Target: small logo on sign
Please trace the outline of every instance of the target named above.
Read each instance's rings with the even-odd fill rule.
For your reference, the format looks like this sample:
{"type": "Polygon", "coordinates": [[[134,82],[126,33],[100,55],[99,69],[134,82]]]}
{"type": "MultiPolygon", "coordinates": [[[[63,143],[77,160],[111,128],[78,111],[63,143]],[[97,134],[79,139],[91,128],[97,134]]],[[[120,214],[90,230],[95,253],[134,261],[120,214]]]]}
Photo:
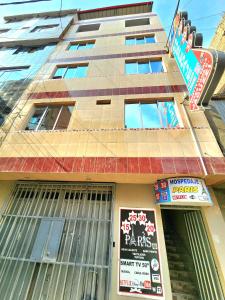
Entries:
{"type": "Polygon", "coordinates": [[[159,269],[159,263],[157,259],[155,258],[154,257],[151,261],[151,266],[154,271],[158,271],[159,269]]]}
{"type": "Polygon", "coordinates": [[[152,282],[159,283],[161,282],[160,277],[160,275],[156,274],[152,274],[152,282]]]}

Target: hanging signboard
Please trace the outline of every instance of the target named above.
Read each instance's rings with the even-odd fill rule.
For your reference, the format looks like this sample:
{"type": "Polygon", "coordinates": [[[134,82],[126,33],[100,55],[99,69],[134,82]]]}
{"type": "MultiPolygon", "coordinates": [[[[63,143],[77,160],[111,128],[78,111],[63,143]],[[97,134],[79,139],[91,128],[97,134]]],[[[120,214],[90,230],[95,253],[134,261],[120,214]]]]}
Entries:
{"type": "Polygon", "coordinates": [[[193,178],[170,178],[168,179],[163,179],[156,182],[154,187],[155,191],[156,201],[157,204],[176,205],[192,205],[205,206],[213,205],[207,188],[203,179],[193,178]]]}
{"type": "Polygon", "coordinates": [[[157,236],[156,220],[155,215],[155,210],[124,208],[120,208],[120,241],[119,274],[119,294],[124,295],[139,296],[145,298],[149,296],[152,299],[164,299],[163,294],[163,290],[159,251],[157,236]]]}
{"type": "Polygon", "coordinates": [[[191,110],[197,110],[200,104],[206,105],[211,98],[219,79],[222,74],[225,67],[225,53],[210,49],[208,50],[201,48],[202,36],[196,33],[196,27],[189,25],[192,23],[187,20],[187,13],[178,13],[174,20],[170,43],[170,51],[176,61],[186,85],[189,93],[190,107],[191,110]],[[201,40],[199,43],[198,39],[201,40]]]}

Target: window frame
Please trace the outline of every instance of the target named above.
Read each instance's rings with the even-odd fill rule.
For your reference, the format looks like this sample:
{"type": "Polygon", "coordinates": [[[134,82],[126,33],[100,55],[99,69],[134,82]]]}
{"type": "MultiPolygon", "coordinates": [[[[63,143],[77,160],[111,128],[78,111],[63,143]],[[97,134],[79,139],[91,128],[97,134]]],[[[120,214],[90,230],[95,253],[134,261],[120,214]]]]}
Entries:
{"type": "Polygon", "coordinates": [[[60,103],[54,102],[56,103],[38,103],[34,104],[34,106],[30,114],[28,119],[26,120],[25,129],[23,130],[31,132],[46,131],[65,130],[67,130],[70,125],[72,114],[75,108],[75,102],[70,102],[64,103],[58,102],[60,103]],[[56,118],[53,126],[52,129],[39,129],[47,113],[51,107],[57,107],[55,106],[60,106],[60,109],[56,118]],[[68,106],[73,106],[73,111],[71,112],[71,116],[68,122],[68,125],[66,129],[55,129],[56,126],[61,114],[63,107],[70,107],[68,106]],[[29,122],[34,115],[36,111],[37,108],[45,108],[40,119],[37,124],[36,128],[32,130],[33,129],[27,129],[29,122]]]}
{"type": "Polygon", "coordinates": [[[86,40],[82,41],[77,41],[69,43],[69,44],[66,50],[71,51],[74,51],[85,50],[94,48],[96,40],[89,40],[85,41],[86,40]],[[84,49],[79,49],[79,46],[83,44],[83,45],[92,44],[93,46],[94,47],[89,48],[88,47],[84,49]],[[71,46],[75,46],[76,45],[78,46],[77,49],[73,50],[73,49],[71,50],[70,48],[71,46]]]}
{"type": "MultiPolygon", "coordinates": [[[[128,99],[124,101],[124,128],[129,130],[130,129],[142,129],[140,130],[151,129],[169,129],[182,128],[184,127],[183,124],[177,105],[176,101],[172,98],[157,98],[152,99],[128,99]],[[141,108],[141,104],[157,104],[160,102],[171,102],[173,103],[173,107],[176,115],[177,121],[178,122],[177,127],[144,127],[143,124],[143,120],[141,108]],[[127,127],[126,122],[126,105],[130,105],[128,104],[138,104],[138,110],[139,118],[141,122],[141,127],[127,127]]],[[[160,114],[157,107],[157,112],[159,116],[159,119],[161,119],[160,114]]]]}
{"type": "Polygon", "coordinates": [[[96,31],[100,30],[101,24],[102,23],[93,23],[91,24],[80,24],[77,29],[76,32],[77,33],[88,32],[92,31],[96,31]],[[90,29],[92,25],[93,27],[95,24],[96,26],[99,25],[97,29],[85,30],[83,31],[82,29],[80,32],[79,28],[82,27],[84,28],[86,26],[87,29],[89,25],[89,27],[90,29]]]}
{"type": "Polygon", "coordinates": [[[151,24],[150,17],[141,17],[143,18],[129,19],[125,20],[124,27],[125,25],[125,28],[129,27],[144,26],[149,26],[151,24]],[[126,23],[130,22],[130,23],[134,22],[135,24],[135,20],[137,22],[140,20],[147,20],[148,18],[149,22],[148,24],[140,24],[128,25],[127,27],[126,23]]]}
{"type": "MultiPolygon", "coordinates": [[[[58,65],[55,67],[53,72],[50,78],[50,79],[55,79],[53,80],[60,79],[72,79],[79,78],[79,79],[87,77],[88,76],[83,77],[79,77],[67,78],[64,77],[67,72],[69,68],[75,68],[84,66],[88,68],[89,64],[87,63],[85,64],[81,64],[73,65],[75,64],[69,65],[60,65],[60,66],[58,65]],[[54,78],[54,74],[56,74],[56,73],[59,68],[65,68],[65,70],[62,76],[57,76],[54,78]]],[[[88,70],[87,68],[87,72],[88,74],[88,70]]]]}
{"type": "Polygon", "coordinates": [[[60,26],[58,25],[60,24],[47,24],[45,25],[39,25],[34,27],[30,32],[31,33],[41,32],[43,30],[55,29],[60,26]]]}
{"type": "Polygon", "coordinates": [[[144,42],[143,45],[149,44],[153,44],[157,43],[157,42],[155,34],[152,34],[148,35],[141,35],[129,36],[125,36],[125,45],[127,46],[140,45],[142,45],[137,43],[137,39],[144,38],[144,41],[146,41],[146,39],[150,37],[150,38],[154,38],[154,42],[152,43],[150,43],[144,42]],[[128,44],[126,43],[128,39],[129,40],[133,40],[134,38],[135,42],[134,44],[128,44]]]}
{"type": "Polygon", "coordinates": [[[127,60],[125,60],[125,75],[145,75],[162,73],[166,73],[167,71],[163,60],[161,56],[160,58],[148,59],[144,58],[146,59],[127,60]],[[152,72],[152,69],[151,62],[158,62],[160,61],[162,65],[163,71],[159,72],[152,72]],[[146,73],[139,73],[138,70],[139,70],[138,65],[142,63],[148,63],[150,72],[146,73]],[[127,73],[126,69],[126,65],[130,63],[135,63],[137,64],[136,68],[137,72],[135,73],[127,73]]]}

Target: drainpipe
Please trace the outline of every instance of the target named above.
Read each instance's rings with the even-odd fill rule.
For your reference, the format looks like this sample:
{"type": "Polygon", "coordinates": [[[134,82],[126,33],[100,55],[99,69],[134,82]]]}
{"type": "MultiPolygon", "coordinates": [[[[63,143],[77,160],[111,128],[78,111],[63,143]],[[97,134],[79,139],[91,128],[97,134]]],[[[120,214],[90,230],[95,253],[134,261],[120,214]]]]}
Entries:
{"type": "Polygon", "coordinates": [[[202,169],[203,167],[204,175],[207,176],[208,174],[208,173],[206,169],[205,164],[203,160],[203,155],[201,150],[200,145],[197,138],[196,133],[195,133],[191,124],[190,118],[187,112],[187,110],[184,104],[182,102],[182,106],[184,113],[185,116],[189,127],[191,132],[192,137],[193,139],[196,150],[201,163],[202,169]]]}

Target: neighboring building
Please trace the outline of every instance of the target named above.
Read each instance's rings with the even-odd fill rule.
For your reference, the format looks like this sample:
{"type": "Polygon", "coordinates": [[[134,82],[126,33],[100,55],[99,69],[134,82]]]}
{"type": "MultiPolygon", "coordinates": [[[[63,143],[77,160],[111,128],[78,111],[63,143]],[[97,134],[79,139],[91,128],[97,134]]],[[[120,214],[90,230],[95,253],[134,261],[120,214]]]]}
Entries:
{"type": "MultiPolygon", "coordinates": [[[[118,300],[144,297],[149,299],[184,300],[223,300],[225,290],[225,271],[224,208],[220,204],[221,194],[216,197],[211,187],[225,180],[225,165],[223,156],[203,111],[191,112],[183,99],[186,92],[186,87],[174,59],[169,56],[165,48],[167,37],[157,15],[152,12],[152,2],[133,4],[74,12],[73,21],[60,40],[52,39],[53,33],[49,33],[48,39],[58,45],[21,97],[14,111],[18,116],[7,133],[0,149],[1,212],[0,253],[0,299],[47,299],[118,300]],[[179,184],[178,206],[173,201],[168,206],[165,199],[167,195],[167,181],[156,184],[157,180],[174,177],[173,185],[179,184]],[[165,201],[163,205],[155,204],[159,193],[154,194],[154,189],[161,189],[165,201]],[[208,205],[208,188],[213,204],[208,205]],[[190,193],[190,201],[183,199],[190,193]],[[176,180],[189,177],[201,178],[176,180]],[[200,184],[204,178],[206,186],[200,184]],[[201,185],[201,196],[198,190],[201,185]]],[[[39,38],[35,28],[46,23],[33,24],[29,46],[37,45],[39,38]]],[[[17,20],[24,17],[12,16],[4,19],[17,20]]],[[[6,39],[11,48],[10,36],[6,39]]],[[[23,34],[19,39],[26,41],[23,34]]]]}
{"type": "MultiPolygon", "coordinates": [[[[210,125],[213,131],[223,153],[225,156],[225,70],[216,88],[213,96],[205,112],[210,125]]],[[[210,48],[221,51],[225,52],[225,14],[224,14],[220,23],[210,44],[210,48]]]]}
{"type": "MultiPolygon", "coordinates": [[[[0,119],[1,125],[5,120],[5,116],[11,112],[17,102],[17,101],[34,77],[39,69],[47,59],[55,47],[56,44],[67,30],[73,19],[75,10],[66,10],[68,11],[43,13],[35,14],[30,14],[18,16],[5,17],[5,23],[0,24],[0,57],[1,61],[0,72],[0,119]]],[[[13,122],[15,117],[12,113],[11,117],[13,122]]]]}

